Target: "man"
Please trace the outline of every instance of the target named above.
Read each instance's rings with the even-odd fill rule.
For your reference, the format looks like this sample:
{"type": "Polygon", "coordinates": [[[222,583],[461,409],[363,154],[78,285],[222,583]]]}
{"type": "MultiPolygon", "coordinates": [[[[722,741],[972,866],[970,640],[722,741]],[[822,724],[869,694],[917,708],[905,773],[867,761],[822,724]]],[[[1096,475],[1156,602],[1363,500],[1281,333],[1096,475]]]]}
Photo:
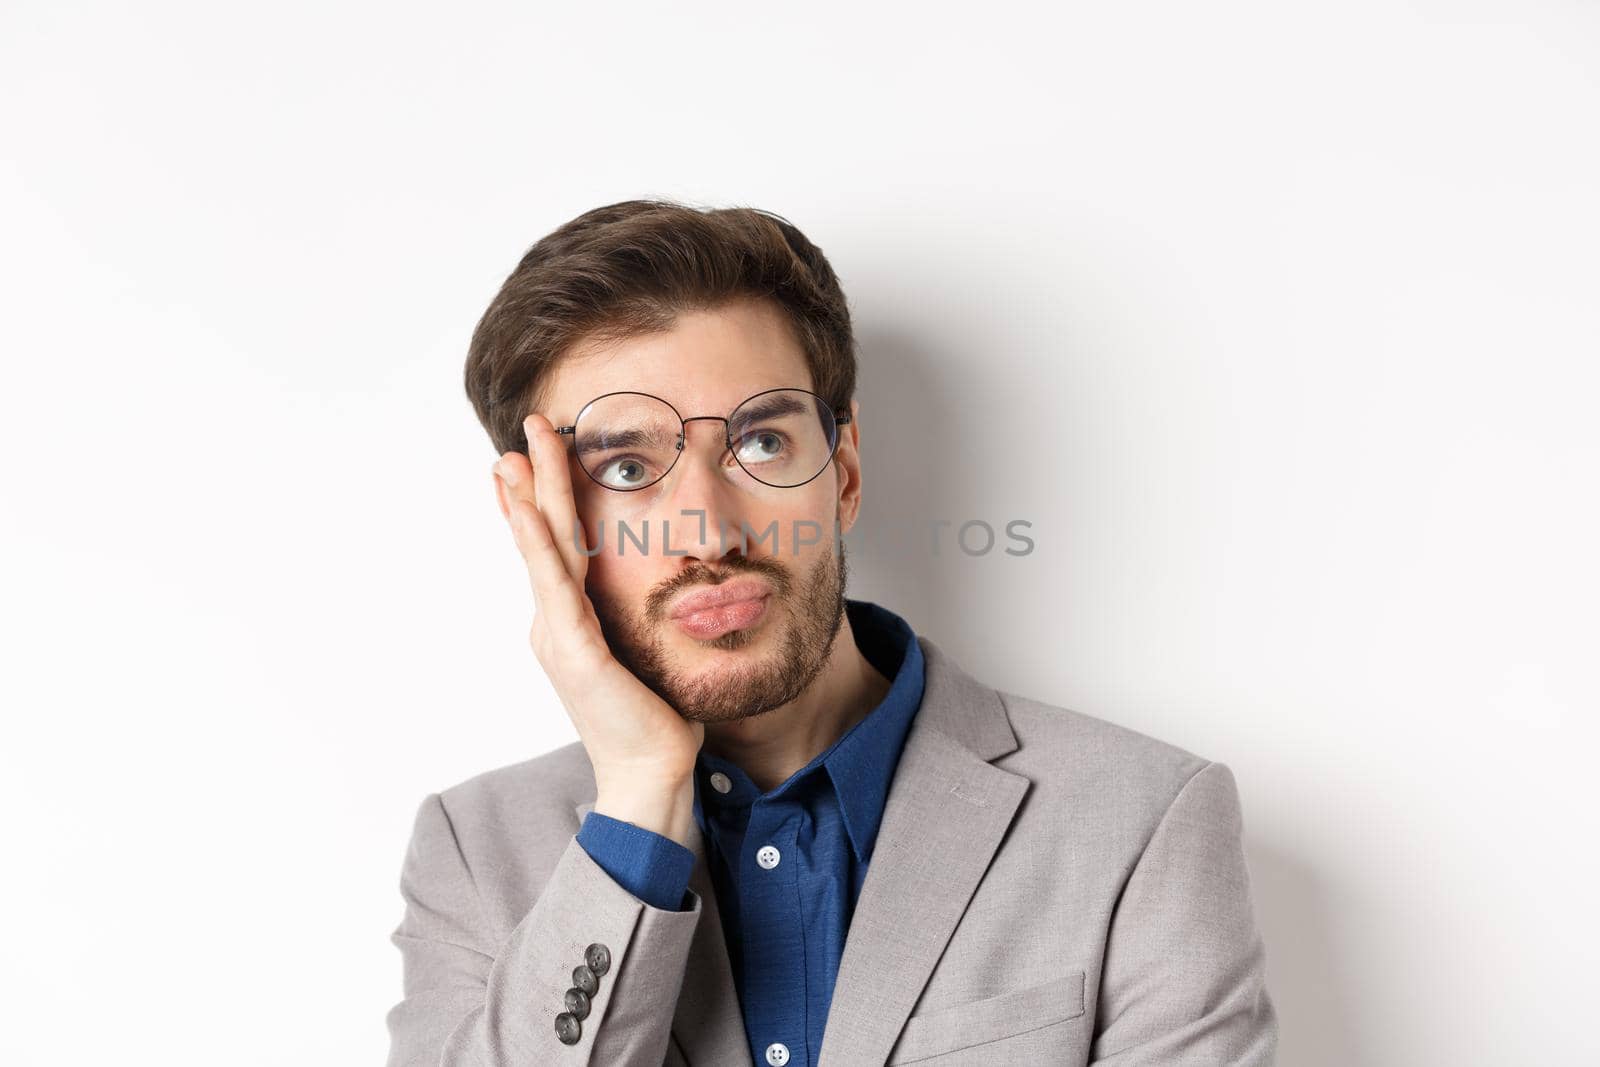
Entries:
{"type": "Polygon", "coordinates": [[[857,522],[863,493],[854,347],[846,301],[823,253],[786,220],[752,209],[706,211],[659,201],[628,201],[587,212],[535,244],[506,281],[473,335],[467,390],[500,455],[494,469],[497,500],[527,565],[536,607],[529,641],[581,740],[426,796],[401,872],[404,999],[389,1012],[390,1065],[657,1065],[1271,1064],[1278,1033],[1242,848],[1240,800],[1229,767],[1107,722],[986,686],[887,608],[847,598],[843,534],[857,522]]]}

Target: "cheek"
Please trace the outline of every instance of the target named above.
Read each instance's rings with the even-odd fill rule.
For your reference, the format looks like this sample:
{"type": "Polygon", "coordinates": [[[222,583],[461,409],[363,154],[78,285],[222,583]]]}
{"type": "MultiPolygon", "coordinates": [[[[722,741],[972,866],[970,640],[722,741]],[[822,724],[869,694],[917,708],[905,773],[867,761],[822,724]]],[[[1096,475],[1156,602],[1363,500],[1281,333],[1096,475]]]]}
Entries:
{"type": "Polygon", "coordinates": [[[592,535],[603,520],[608,538],[613,536],[618,523],[627,523],[632,530],[643,531],[647,519],[653,525],[660,526],[655,514],[658,509],[654,488],[624,493],[606,489],[580,473],[582,483],[574,483],[574,500],[587,529],[592,535]]]}
{"type": "MultiPolygon", "coordinates": [[[[657,529],[650,532],[652,537],[658,536],[659,522],[650,519],[651,514],[648,503],[649,490],[636,493],[619,493],[607,490],[585,477],[583,484],[574,484],[574,502],[585,532],[586,544],[592,552],[599,545],[602,550],[590,558],[590,569],[610,556],[614,565],[620,531],[625,525],[638,539],[644,537],[647,524],[657,529]]],[[[629,555],[637,553],[635,545],[629,542],[629,555]]],[[[629,559],[619,561],[626,565],[629,559]]]]}
{"type": "Polygon", "coordinates": [[[831,481],[819,478],[799,492],[805,493],[805,498],[801,505],[812,520],[825,527],[831,526],[835,519],[838,503],[831,481]]]}
{"type": "Polygon", "coordinates": [[[590,545],[591,554],[588,559],[588,574],[591,580],[599,582],[606,591],[626,588],[629,584],[645,580],[645,573],[653,559],[641,554],[636,544],[631,541],[627,543],[626,551],[619,554],[619,542],[613,516],[606,516],[604,520],[604,541],[596,552],[593,540],[590,545]]]}
{"type": "Polygon", "coordinates": [[[776,518],[782,534],[781,553],[787,559],[804,563],[831,549],[835,538],[835,499],[828,491],[813,492],[808,486],[792,491],[792,498],[783,501],[783,507],[774,509],[764,522],[776,518]]]}
{"type": "Polygon", "coordinates": [[[610,604],[619,605],[630,613],[639,613],[643,599],[650,587],[650,576],[640,564],[644,562],[634,554],[619,558],[608,544],[608,550],[589,559],[584,585],[587,591],[602,598],[610,604]]]}

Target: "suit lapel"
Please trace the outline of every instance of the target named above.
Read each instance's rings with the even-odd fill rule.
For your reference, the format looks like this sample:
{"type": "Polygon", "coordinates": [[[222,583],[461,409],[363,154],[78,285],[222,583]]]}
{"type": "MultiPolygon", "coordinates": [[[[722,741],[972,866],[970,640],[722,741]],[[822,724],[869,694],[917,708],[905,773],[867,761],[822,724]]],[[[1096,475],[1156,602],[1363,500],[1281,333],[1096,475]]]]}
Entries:
{"type": "Polygon", "coordinates": [[[819,1062],[820,1067],[884,1063],[1010,824],[1029,784],[1028,779],[991,765],[989,761],[1018,747],[1006,713],[995,691],[972,680],[933,643],[922,637],[926,674],[924,696],[893,777],[880,829],[849,929],[829,1011],[819,1062]]]}
{"type": "MultiPolygon", "coordinates": [[[[702,912],[691,941],[684,978],[672,1026],[673,1037],[681,1047],[688,1063],[694,1067],[723,1064],[732,1067],[752,1067],[751,1055],[709,869],[703,833],[696,821],[691,827],[691,839],[695,857],[689,885],[702,900],[702,912]]],[[[589,800],[577,806],[579,821],[595,804],[589,800]]]]}

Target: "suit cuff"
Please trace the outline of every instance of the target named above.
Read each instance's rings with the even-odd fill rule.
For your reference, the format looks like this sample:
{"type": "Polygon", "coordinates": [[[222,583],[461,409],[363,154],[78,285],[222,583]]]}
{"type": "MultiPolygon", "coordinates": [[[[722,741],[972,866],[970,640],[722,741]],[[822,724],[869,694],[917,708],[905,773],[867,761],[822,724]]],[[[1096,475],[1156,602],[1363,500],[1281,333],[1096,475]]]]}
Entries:
{"type": "Polygon", "coordinates": [[[682,911],[695,856],[691,849],[665,836],[597,812],[588,811],[577,834],[577,841],[597,864],[617,883],[651,907],[668,911],[682,911]]]}

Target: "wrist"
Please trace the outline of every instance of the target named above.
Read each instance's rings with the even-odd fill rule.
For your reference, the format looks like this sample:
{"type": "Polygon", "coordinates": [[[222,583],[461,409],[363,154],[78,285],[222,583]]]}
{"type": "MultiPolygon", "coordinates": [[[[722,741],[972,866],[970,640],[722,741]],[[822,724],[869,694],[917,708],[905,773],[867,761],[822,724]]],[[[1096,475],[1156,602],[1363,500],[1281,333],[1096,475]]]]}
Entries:
{"type": "Polygon", "coordinates": [[[670,784],[631,783],[625,788],[601,789],[593,810],[599,813],[659,834],[686,846],[690,846],[690,833],[693,822],[693,779],[686,776],[681,782],[670,784]]]}

